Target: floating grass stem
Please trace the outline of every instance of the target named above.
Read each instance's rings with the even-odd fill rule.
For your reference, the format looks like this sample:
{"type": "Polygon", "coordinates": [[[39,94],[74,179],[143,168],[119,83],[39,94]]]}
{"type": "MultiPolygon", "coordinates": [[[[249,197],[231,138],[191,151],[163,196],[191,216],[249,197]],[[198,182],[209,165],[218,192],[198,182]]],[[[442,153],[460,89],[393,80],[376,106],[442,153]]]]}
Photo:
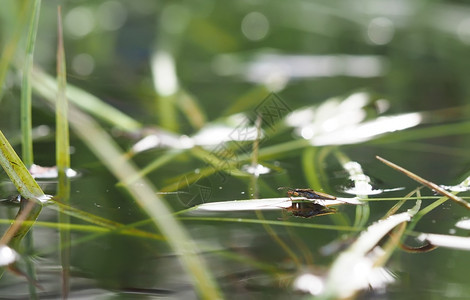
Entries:
{"type": "Polygon", "coordinates": [[[445,190],[436,184],[425,179],[409,171],[404,168],[397,165],[377,155],[376,158],[385,164],[403,173],[412,179],[426,186],[440,194],[452,200],[465,208],[470,209],[470,204],[461,198],[445,190]]]}

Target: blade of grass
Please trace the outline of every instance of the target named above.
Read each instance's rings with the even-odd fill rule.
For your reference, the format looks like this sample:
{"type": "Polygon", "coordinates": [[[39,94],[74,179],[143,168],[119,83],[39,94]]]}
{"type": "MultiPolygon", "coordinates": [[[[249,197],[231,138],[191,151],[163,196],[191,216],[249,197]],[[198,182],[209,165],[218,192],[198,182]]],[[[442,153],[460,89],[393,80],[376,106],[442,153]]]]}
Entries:
{"type": "Polygon", "coordinates": [[[31,175],[26,167],[13,149],[10,144],[1,131],[0,132],[0,163],[11,180],[17,189],[24,198],[41,202],[47,201],[48,198],[31,175]]]}
{"type": "MultiPolygon", "coordinates": [[[[67,79],[66,78],[66,63],[63,39],[62,24],[61,7],[59,6],[57,10],[57,27],[58,31],[57,58],[57,85],[56,114],[56,162],[58,173],[58,179],[59,183],[56,197],[63,203],[68,204],[70,196],[70,180],[66,174],[70,166],[68,114],[68,104],[66,94],[67,79]]],[[[61,228],[59,233],[60,237],[60,256],[62,268],[62,298],[67,300],[70,288],[69,286],[70,270],[70,240],[71,242],[70,230],[65,228],[61,228]]],[[[61,210],[59,212],[59,222],[63,224],[70,224],[70,216],[61,210]]]]}
{"type": "MultiPolygon", "coordinates": [[[[231,175],[245,177],[249,174],[238,169],[236,165],[240,163],[240,161],[235,159],[237,155],[234,150],[229,148],[229,147],[218,149],[219,151],[210,152],[200,147],[195,147],[190,150],[190,153],[199,159],[210,165],[218,172],[225,172],[231,175]]],[[[252,158],[250,157],[246,160],[251,160],[252,158]]]]}
{"type": "MultiPolygon", "coordinates": [[[[66,78],[66,65],[62,31],[61,9],[59,5],[58,10],[58,34],[57,57],[57,89],[56,112],[56,162],[59,175],[59,179],[61,176],[66,178],[66,172],[70,167],[69,139],[68,116],[68,104],[66,94],[67,79],[66,78]]],[[[59,192],[62,188],[59,184],[59,192]]],[[[66,190],[62,187],[65,192],[66,190]]]]}
{"type": "MultiPolygon", "coordinates": [[[[73,103],[79,107],[107,123],[119,129],[129,132],[140,129],[142,126],[139,122],[133,119],[122,112],[107,104],[95,96],[79,88],[69,84],[66,89],[67,98],[73,103]]],[[[35,91],[51,102],[55,102],[57,91],[57,82],[53,77],[36,67],[32,71],[32,84],[35,91]]]]}
{"type": "Polygon", "coordinates": [[[325,186],[321,179],[327,177],[324,174],[324,168],[320,167],[318,162],[322,162],[329,151],[322,151],[317,147],[307,147],[302,153],[302,163],[303,171],[309,186],[310,187],[315,190],[321,191],[323,186],[325,186]],[[319,154],[320,151],[324,153],[319,154]]]}
{"type": "Polygon", "coordinates": [[[109,135],[90,117],[71,106],[69,106],[70,111],[69,120],[75,132],[88,146],[92,151],[117,178],[119,180],[124,183],[125,188],[140,206],[144,208],[164,235],[172,248],[180,257],[183,266],[190,276],[191,280],[201,297],[205,299],[217,299],[221,297],[221,294],[204,262],[197,254],[198,253],[196,245],[186,232],[181,224],[172,215],[169,209],[162,199],[158,197],[156,189],[144,178],[139,179],[133,184],[129,185],[125,184],[127,177],[137,178],[138,170],[131,162],[125,159],[125,155],[119,148],[109,135]]]}
{"type": "Polygon", "coordinates": [[[385,164],[403,173],[412,179],[424,185],[442,195],[452,200],[465,208],[470,209],[470,204],[461,198],[445,190],[436,184],[425,179],[409,171],[404,168],[397,165],[377,155],[376,158],[385,164]]]}
{"type": "MultiPolygon", "coordinates": [[[[31,76],[31,72],[33,64],[34,51],[39,19],[41,0],[34,0],[32,8],[26,48],[26,55],[23,67],[23,76],[21,88],[21,114],[22,148],[22,157],[25,164],[28,168],[31,167],[34,161],[33,156],[32,120],[32,97],[31,76]]],[[[36,286],[32,283],[36,281],[36,276],[33,263],[29,258],[26,258],[26,263],[28,276],[31,280],[29,282],[29,293],[31,299],[37,299],[36,286]]],[[[25,236],[25,245],[29,252],[33,249],[33,235],[30,233],[25,236]]]]}
{"type": "MultiPolygon", "coordinates": [[[[448,200],[448,197],[445,196],[438,199],[421,210],[417,213],[413,219],[413,220],[409,226],[409,231],[413,230],[414,228],[421,218],[448,200]]],[[[463,187],[469,187],[470,185],[470,176],[469,176],[460,183],[459,185],[463,187]]]]}
{"type": "MultiPolygon", "coordinates": [[[[141,225],[140,222],[127,225],[122,225],[118,227],[110,228],[97,225],[78,224],[66,223],[55,222],[39,221],[29,221],[25,220],[23,223],[27,225],[35,225],[35,227],[49,228],[54,229],[66,229],[75,231],[80,232],[88,232],[100,234],[105,233],[114,233],[127,236],[138,237],[154,240],[162,241],[165,239],[160,235],[144,231],[134,230],[137,225],[141,225]]],[[[0,219],[0,224],[4,224],[8,225],[15,221],[14,219],[0,219]]]]}
{"type": "MultiPolygon", "coordinates": [[[[120,231],[124,232],[129,235],[133,235],[143,237],[150,235],[155,235],[141,230],[135,229],[128,225],[124,225],[120,223],[106,219],[102,217],[88,213],[60,202],[55,202],[55,205],[46,206],[45,207],[57,211],[61,211],[68,214],[68,215],[76,218],[104,228],[120,231]]],[[[163,240],[162,236],[159,238],[163,240]]]]}
{"type": "MultiPolygon", "coordinates": [[[[18,213],[15,221],[7,230],[2,238],[2,242],[8,242],[11,248],[17,250],[20,243],[31,228],[33,224],[26,224],[22,221],[35,221],[42,209],[42,204],[50,198],[44,194],[42,190],[27,169],[1,131],[0,132],[0,163],[12,182],[25,200],[21,199],[21,207],[18,213]],[[26,202],[30,203],[27,205],[24,203],[26,202]]],[[[3,273],[3,268],[0,272],[0,278],[3,273]]],[[[34,293],[30,296],[34,298],[34,293]]]]}
{"type": "MultiPolygon", "coordinates": [[[[279,245],[290,258],[294,263],[299,270],[302,265],[296,254],[294,252],[279,236],[273,228],[269,224],[263,223],[262,226],[273,241],[274,241],[279,245]]],[[[253,143],[252,147],[251,160],[251,166],[255,171],[258,165],[259,143],[261,137],[261,133],[262,115],[258,114],[255,122],[256,132],[256,138],[253,143]]],[[[253,172],[250,177],[250,183],[249,190],[251,191],[250,196],[251,199],[259,199],[259,192],[258,181],[259,175],[253,172]]],[[[259,220],[266,220],[261,210],[256,210],[255,213],[259,220]]]]}
{"type": "MultiPolygon", "coordinates": [[[[150,162],[142,169],[140,171],[137,175],[139,177],[133,178],[127,178],[126,180],[126,184],[131,184],[138,178],[139,178],[143,177],[152,172],[156,170],[162,166],[170,162],[171,162],[180,155],[186,151],[178,150],[180,149],[176,150],[173,150],[169,151],[162,155],[157,157],[152,161],[150,162]]],[[[122,181],[116,184],[118,186],[122,185],[122,181]]]]}
{"type": "Polygon", "coordinates": [[[22,83],[21,90],[21,118],[22,144],[22,157],[26,166],[29,167],[33,164],[33,153],[32,130],[31,99],[32,92],[31,81],[31,71],[33,64],[33,58],[39,18],[41,0],[35,0],[33,6],[26,47],[26,57],[24,62],[22,83]]]}
{"type": "Polygon", "coordinates": [[[384,218],[386,218],[396,213],[403,204],[410,199],[411,196],[416,193],[418,196],[415,198],[420,199],[421,199],[420,195],[420,191],[421,187],[419,187],[409,193],[405,196],[398,202],[385,214],[384,218]]]}
{"type": "Polygon", "coordinates": [[[206,122],[207,117],[206,116],[196,99],[186,91],[180,89],[177,94],[176,103],[183,114],[188,120],[193,127],[193,128],[198,129],[202,128],[206,122]]]}
{"type": "Polygon", "coordinates": [[[285,226],[307,228],[322,229],[326,230],[343,231],[357,231],[359,229],[348,226],[343,226],[323,224],[305,223],[300,223],[284,221],[267,220],[239,218],[232,218],[210,217],[180,217],[177,219],[184,221],[192,221],[215,222],[230,222],[248,224],[259,224],[264,225],[264,224],[281,226],[285,226]]]}
{"type": "Polygon", "coordinates": [[[16,19],[16,24],[12,27],[15,29],[5,47],[0,57],[0,101],[3,95],[3,88],[6,75],[10,64],[15,54],[17,49],[18,43],[22,34],[21,34],[28,19],[27,11],[29,1],[17,1],[21,3],[20,12],[16,19]]]}

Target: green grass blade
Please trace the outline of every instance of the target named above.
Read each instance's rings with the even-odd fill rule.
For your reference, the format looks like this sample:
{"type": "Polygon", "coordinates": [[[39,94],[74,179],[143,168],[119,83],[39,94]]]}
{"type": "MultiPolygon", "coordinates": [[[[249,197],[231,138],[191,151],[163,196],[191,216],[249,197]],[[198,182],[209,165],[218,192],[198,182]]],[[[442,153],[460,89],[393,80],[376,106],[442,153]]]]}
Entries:
{"type": "MultiPolygon", "coordinates": [[[[57,57],[57,88],[58,90],[56,104],[56,163],[58,171],[58,185],[57,198],[63,203],[69,204],[70,192],[70,180],[67,176],[66,173],[70,166],[68,114],[68,101],[66,95],[66,88],[67,84],[66,73],[66,65],[64,45],[63,41],[62,24],[61,8],[59,5],[58,10],[58,34],[57,57]]],[[[64,228],[60,230],[60,254],[62,269],[62,297],[67,300],[70,288],[69,286],[70,270],[70,240],[71,242],[70,230],[64,228]]],[[[61,210],[59,212],[59,222],[63,224],[70,224],[70,216],[61,210]]]]}
{"type": "MultiPolygon", "coordinates": [[[[21,87],[21,114],[20,118],[21,122],[22,156],[24,163],[27,167],[31,167],[34,161],[33,156],[32,120],[32,98],[31,73],[33,62],[35,44],[37,33],[40,10],[41,4],[41,0],[35,0],[32,7],[26,47],[25,58],[23,68],[23,75],[21,87]]],[[[36,278],[35,270],[33,262],[28,258],[26,258],[26,262],[28,277],[34,282],[36,278]]],[[[25,236],[25,245],[29,252],[33,249],[33,235],[31,233],[25,236]]],[[[29,294],[31,299],[37,299],[36,286],[29,281],[29,294]]],[[[34,213],[31,217],[35,220],[38,215],[34,216],[34,213]]],[[[26,225],[22,228],[28,228],[26,225]]],[[[39,214],[40,210],[36,212],[39,214]]]]}
{"type": "MultiPolygon", "coordinates": [[[[95,225],[82,224],[62,223],[58,222],[36,221],[37,222],[24,220],[23,224],[28,225],[34,225],[38,227],[54,229],[65,229],[72,230],[78,232],[84,233],[88,232],[97,234],[101,234],[110,233],[123,235],[128,236],[143,238],[151,240],[163,241],[165,239],[161,236],[150,232],[137,230],[135,229],[136,225],[141,225],[136,223],[128,225],[122,225],[118,227],[112,228],[95,225]]],[[[0,224],[8,225],[16,220],[10,219],[0,219],[0,224]]]]}
{"type": "Polygon", "coordinates": [[[14,250],[32,226],[33,225],[23,224],[23,220],[36,220],[42,208],[42,203],[50,199],[44,193],[11,146],[1,131],[0,132],[0,163],[7,174],[24,199],[28,199],[30,204],[24,209],[24,203],[28,201],[22,201],[22,209],[18,212],[17,217],[19,220],[12,224],[7,231],[2,239],[3,241],[7,235],[12,237],[7,239],[14,250]]]}
{"type": "Polygon", "coordinates": [[[45,201],[46,197],[44,193],[37,183],[31,175],[26,167],[20,159],[1,131],[0,132],[0,163],[11,180],[17,189],[23,197],[27,199],[34,200],[45,201]]]}
{"type": "Polygon", "coordinates": [[[158,116],[159,120],[158,125],[162,127],[171,131],[176,132],[179,130],[179,124],[178,117],[175,104],[177,97],[175,93],[170,95],[161,96],[156,96],[157,100],[157,108],[158,116]]]}
{"type": "MultiPolygon", "coordinates": [[[[26,14],[28,6],[28,1],[21,1],[20,13],[16,19],[16,23],[14,26],[15,29],[11,36],[9,40],[6,44],[0,56],[0,99],[2,98],[3,92],[3,87],[5,79],[7,72],[15,53],[16,53],[19,40],[22,35],[21,34],[28,19],[26,14]]],[[[2,3],[3,8],[5,8],[6,3],[2,3]]]]}
{"type": "Polygon", "coordinates": [[[56,159],[59,176],[65,176],[66,171],[70,166],[69,139],[68,116],[68,104],[66,94],[66,88],[67,84],[66,75],[66,64],[62,33],[62,26],[60,12],[60,8],[59,6],[58,17],[58,36],[57,59],[57,89],[56,112],[56,159]]]}
{"type": "MultiPolygon", "coordinates": [[[[63,204],[59,202],[56,202],[56,205],[47,206],[47,208],[52,209],[58,211],[62,211],[70,216],[90,223],[102,228],[117,231],[123,234],[134,236],[162,240],[166,240],[162,236],[134,228],[132,228],[137,226],[126,225],[95,215],[89,213],[67,205],[63,204]]],[[[68,228],[69,224],[62,224],[63,228],[68,228]]]]}
{"type": "Polygon", "coordinates": [[[1,131],[0,132],[0,163],[11,180],[24,199],[28,199],[21,201],[21,208],[18,213],[15,221],[8,229],[3,236],[1,240],[4,243],[8,243],[13,249],[17,249],[20,242],[25,236],[32,226],[32,224],[26,224],[22,221],[35,221],[39,215],[42,208],[42,203],[50,198],[46,196],[41,189],[11,146],[1,131]]]}
{"type": "Polygon", "coordinates": [[[202,108],[196,100],[194,96],[190,95],[188,92],[181,89],[177,95],[176,102],[179,108],[183,114],[188,120],[193,127],[193,128],[198,129],[202,128],[206,122],[207,118],[202,108]]]}
{"type": "Polygon", "coordinates": [[[359,230],[358,229],[350,226],[342,226],[325,224],[303,223],[285,221],[267,220],[239,218],[233,218],[211,217],[180,217],[179,220],[189,221],[216,222],[229,222],[247,224],[256,224],[265,225],[263,224],[282,226],[296,227],[305,228],[318,229],[338,231],[350,231],[354,232],[359,230]]]}
{"type": "MultiPolygon", "coordinates": [[[[143,126],[139,122],[133,119],[122,112],[107,104],[95,96],[77,87],[75,87],[69,84],[66,89],[66,94],[68,99],[77,106],[116,128],[126,131],[134,131],[139,129],[143,126]]],[[[51,102],[55,102],[57,91],[57,81],[51,76],[38,68],[33,68],[32,79],[33,89],[45,98],[51,102]]]]}
{"type": "Polygon", "coordinates": [[[33,58],[36,38],[38,25],[41,2],[41,0],[35,0],[34,3],[31,15],[31,20],[28,33],[28,37],[26,47],[26,57],[24,62],[22,83],[21,88],[21,120],[22,142],[22,157],[26,166],[29,167],[33,164],[33,152],[32,129],[31,97],[32,93],[31,80],[31,71],[33,64],[33,58]]]}
{"type": "Polygon", "coordinates": [[[449,192],[442,188],[438,185],[423,178],[402,167],[395,164],[381,157],[377,156],[375,157],[385,164],[393,168],[398,171],[403,173],[412,179],[424,185],[442,195],[452,200],[458,204],[470,210],[470,204],[461,198],[456,195],[449,192]]]}
{"type": "MultiPolygon", "coordinates": [[[[169,208],[157,195],[156,189],[144,178],[137,180],[134,184],[124,185],[126,189],[139,205],[143,207],[166,238],[168,242],[175,252],[179,255],[182,264],[190,277],[200,296],[205,299],[219,299],[221,295],[204,261],[197,255],[198,251],[195,243],[189,236],[180,223],[173,217],[169,208]]],[[[69,120],[75,132],[114,175],[122,182],[126,182],[127,177],[137,177],[138,170],[132,163],[125,159],[125,155],[118,147],[112,139],[93,119],[71,106],[69,120]]]]}

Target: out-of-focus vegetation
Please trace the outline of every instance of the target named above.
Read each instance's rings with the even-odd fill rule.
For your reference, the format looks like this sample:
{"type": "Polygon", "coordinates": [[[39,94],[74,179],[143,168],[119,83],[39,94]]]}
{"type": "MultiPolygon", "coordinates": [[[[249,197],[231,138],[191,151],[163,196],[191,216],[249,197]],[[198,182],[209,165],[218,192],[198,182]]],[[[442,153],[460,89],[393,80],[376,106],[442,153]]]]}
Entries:
{"type": "MultiPolygon", "coordinates": [[[[415,237],[430,233],[466,235],[455,223],[468,212],[427,191],[414,190],[418,186],[374,160],[377,153],[453,191],[467,191],[468,181],[469,88],[470,6],[462,1],[301,1],[225,1],[81,0],[57,1],[2,0],[0,15],[0,129],[19,152],[30,134],[20,123],[20,100],[32,86],[32,133],[35,164],[55,165],[54,103],[66,80],[60,76],[61,86],[57,87],[57,5],[62,7],[64,44],[68,86],[64,92],[70,102],[71,167],[81,174],[70,181],[70,201],[43,208],[27,246],[16,249],[20,255],[18,270],[28,268],[28,280],[7,272],[0,282],[1,294],[17,297],[68,294],[57,283],[70,280],[70,295],[125,297],[139,293],[177,298],[214,297],[295,297],[293,289],[328,298],[349,297],[365,286],[373,286],[372,296],[402,299],[411,293],[425,297],[463,296],[469,292],[464,278],[468,277],[467,252],[439,249],[430,253],[411,254],[397,251],[398,241],[420,245],[415,237]],[[280,185],[326,191],[345,201],[334,214],[301,219],[311,213],[274,203],[270,197],[285,197],[277,189],[280,185]],[[333,283],[345,279],[338,275],[357,261],[368,265],[382,281],[353,283],[348,295],[333,283]],[[197,215],[204,202],[222,202],[225,213],[197,215]],[[229,200],[259,198],[258,214],[237,207],[244,203],[229,200]],[[31,36],[33,3],[41,3],[36,40],[31,36]],[[393,228],[392,234],[380,245],[364,242],[368,233],[379,241],[393,228]],[[32,50],[35,62],[28,81],[25,75],[32,50]],[[49,227],[61,229],[61,242],[49,227]],[[66,254],[68,262],[58,260],[58,253],[66,254]],[[351,199],[354,195],[363,200],[360,206],[351,199]],[[56,217],[57,209],[69,217],[56,217]]],[[[2,223],[9,224],[16,214],[18,204],[6,199],[0,213],[2,223]]],[[[55,179],[38,180],[46,194],[57,194],[55,179]]],[[[5,175],[1,190],[5,199],[17,193],[5,175]]],[[[28,153],[24,159],[29,167],[32,159],[28,153]]],[[[451,242],[443,242],[444,247],[456,248],[451,242]]]]}

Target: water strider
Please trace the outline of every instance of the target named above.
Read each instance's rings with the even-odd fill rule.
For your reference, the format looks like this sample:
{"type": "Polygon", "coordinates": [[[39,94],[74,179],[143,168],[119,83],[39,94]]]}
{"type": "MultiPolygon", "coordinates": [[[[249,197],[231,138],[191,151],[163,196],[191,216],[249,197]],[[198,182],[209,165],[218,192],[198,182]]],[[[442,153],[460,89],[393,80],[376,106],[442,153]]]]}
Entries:
{"type": "Polygon", "coordinates": [[[312,189],[303,189],[295,188],[283,187],[279,187],[278,190],[286,189],[287,190],[287,194],[289,198],[294,197],[303,197],[309,199],[332,200],[336,200],[336,197],[328,194],[319,192],[312,189]]]}
{"type": "Polygon", "coordinates": [[[319,216],[331,214],[336,213],[336,209],[327,207],[323,205],[309,201],[298,201],[292,202],[292,206],[284,209],[289,212],[294,216],[305,218],[310,218],[315,216],[319,216]]]}
{"type": "Polygon", "coordinates": [[[329,214],[336,213],[336,209],[334,209],[313,201],[294,201],[291,197],[303,197],[307,199],[320,200],[336,200],[336,197],[325,193],[318,192],[312,189],[304,189],[284,187],[279,187],[278,190],[287,189],[287,196],[292,200],[292,205],[284,210],[292,213],[292,215],[299,217],[308,218],[316,216],[320,216],[329,214]]]}

